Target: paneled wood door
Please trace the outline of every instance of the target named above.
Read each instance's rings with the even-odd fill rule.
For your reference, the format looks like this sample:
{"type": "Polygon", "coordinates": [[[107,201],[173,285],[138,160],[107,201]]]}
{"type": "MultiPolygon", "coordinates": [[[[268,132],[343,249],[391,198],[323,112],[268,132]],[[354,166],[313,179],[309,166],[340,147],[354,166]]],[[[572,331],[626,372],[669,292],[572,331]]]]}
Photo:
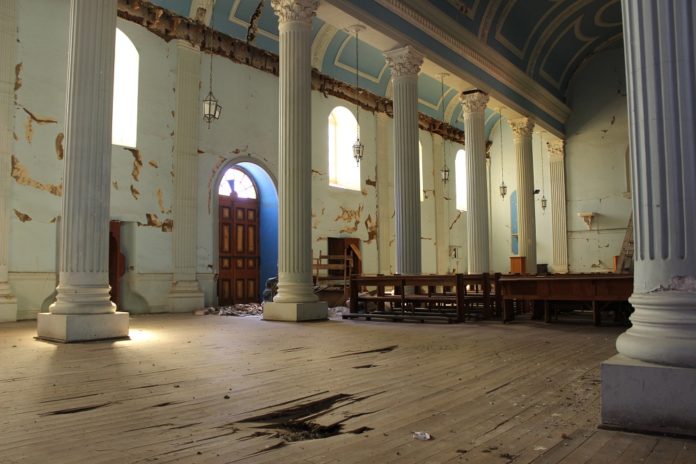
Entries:
{"type": "Polygon", "coordinates": [[[240,303],[259,302],[259,264],[260,260],[259,247],[259,208],[257,199],[238,198],[234,192],[229,196],[219,196],[219,257],[218,300],[220,305],[228,305],[240,303]]]}

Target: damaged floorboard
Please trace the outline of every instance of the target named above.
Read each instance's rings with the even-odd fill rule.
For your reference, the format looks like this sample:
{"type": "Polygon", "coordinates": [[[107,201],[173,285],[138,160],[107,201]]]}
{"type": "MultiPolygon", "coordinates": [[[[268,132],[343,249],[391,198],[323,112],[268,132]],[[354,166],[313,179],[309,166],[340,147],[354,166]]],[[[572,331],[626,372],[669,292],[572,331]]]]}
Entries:
{"type": "Polygon", "coordinates": [[[482,463],[696,463],[696,441],[639,435],[596,429],[599,419],[599,363],[615,354],[614,341],[623,328],[526,322],[506,325],[486,322],[449,326],[346,321],[300,324],[274,323],[252,318],[176,315],[154,315],[131,317],[131,340],[62,345],[35,341],[35,321],[0,324],[0,463],[68,462],[97,464],[148,463],[427,463],[461,462],[482,463]],[[433,438],[424,442],[411,438],[414,431],[427,431],[433,438]]]}

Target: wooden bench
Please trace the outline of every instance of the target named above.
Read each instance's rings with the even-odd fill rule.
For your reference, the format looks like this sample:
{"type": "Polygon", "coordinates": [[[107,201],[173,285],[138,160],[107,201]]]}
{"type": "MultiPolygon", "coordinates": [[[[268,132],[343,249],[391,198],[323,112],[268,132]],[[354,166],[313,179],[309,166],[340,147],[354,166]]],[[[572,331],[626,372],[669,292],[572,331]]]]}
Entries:
{"type": "Polygon", "coordinates": [[[589,302],[593,313],[593,320],[595,325],[601,325],[601,312],[609,302],[626,302],[633,291],[633,275],[623,274],[564,274],[544,276],[504,276],[499,279],[499,283],[504,301],[503,322],[512,321],[515,317],[514,301],[541,301],[544,306],[544,320],[550,323],[552,316],[549,301],[566,301],[589,302]]]}
{"type": "Polygon", "coordinates": [[[343,318],[387,319],[397,321],[404,320],[462,322],[468,317],[476,316],[489,317],[494,313],[494,303],[491,294],[491,280],[489,274],[473,275],[456,274],[440,275],[400,275],[353,275],[350,280],[350,313],[343,314],[343,318]],[[377,309],[370,310],[370,304],[377,309]]]}

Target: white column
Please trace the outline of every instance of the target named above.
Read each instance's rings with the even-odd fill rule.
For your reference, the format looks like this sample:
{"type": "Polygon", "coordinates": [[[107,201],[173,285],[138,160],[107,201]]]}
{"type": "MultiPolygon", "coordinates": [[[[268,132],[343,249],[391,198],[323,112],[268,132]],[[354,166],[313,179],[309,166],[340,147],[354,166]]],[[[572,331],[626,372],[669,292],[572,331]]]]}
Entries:
{"type": "Polygon", "coordinates": [[[16,7],[16,0],[0,0],[0,322],[15,321],[17,314],[17,301],[9,284],[9,258],[8,253],[10,240],[11,168],[11,157],[13,149],[14,103],[14,71],[16,63],[17,32],[16,7]]]}
{"type": "Polygon", "coordinates": [[[386,52],[385,57],[391,69],[391,77],[393,88],[393,104],[395,167],[394,171],[396,248],[396,272],[404,274],[419,274],[421,270],[421,247],[419,157],[418,94],[417,86],[419,73],[424,57],[409,46],[386,52]]]}
{"type": "Polygon", "coordinates": [[[198,161],[197,157],[199,125],[202,117],[202,105],[199,95],[200,73],[200,53],[187,42],[177,41],[177,63],[176,104],[175,110],[176,122],[174,137],[174,188],[172,241],[173,263],[173,281],[169,296],[169,310],[173,312],[189,312],[204,305],[204,295],[196,279],[197,263],[197,201],[198,161]]]}
{"type": "Polygon", "coordinates": [[[532,136],[534,122],[528,117],[509,121],[512,130],[515,146],[517,178],[517,197],[518,231],[519,248],[518,255],[526,257],[526,273],[531,274],[536,274],[536,230],[535,217],[533,159],[532,136]]]}
{"type": "Polygon", "coordinates": [[[486,155],[485,132],[484,126],[485,118],[484,112],[489,99],[488,95],[478,90],[464,92],[460,95],[463,111],[465,131],[465,147],[467,171],[467,242],[468,274],[478,274],[490,272],[489,255],[489,242],[488,197],[486,170],[486,155]]]}
{"type": "Polygon", "coordinates": [[[378,256],[378,268],[380,273],[387,274],[391,273],[393,265],[391,250],[391,245],[393,233],[393,214],[394,210],[393,197],[392,175],[390,166],[391,158],[391,134],[389,130],[390,118],[385,113],[377,112],[375,118],[377,127],[376,136],[377,176],[376,182],[378,230],[377,234],[378,256]]]}
{"type": "Polygon", "coordinates": [[[551,216],[552,222],[552,248],[553,252],[552,265],[552,272],[557,273],[568,273],[567,230],[566,201],[565,174],[564,151],[564,140],[547,141],[547,147],[549,155],[550,165],[551,216]]]}
{"type": "Polygon", "coordinates": [[[631,317],[632,327],[617,339],[618,355],[602,364],[602,420],[604,424],[635,429],[696,435],[696,282],[696,130],[696,56],[694,52],[696,13],[692,0],[677,0],[666,2],[659,0],[623,0],[622,5],[627,78],[629,127],[634,193],[633,197],[635,246],[634,289],[630,301],[635,310],[631,317]]]}
{"type": "Polygon", "coordinates": [[[273,302],[264,305],[264,319],[295,321],[327,318],[327,304],[319,301],[313,292],[311,268],[311,44],[311,22],[318,6],[318,0],[272,0],[272,6],[279,19],[279,169],[279,275],[278,292],[273,302]]]}
{"type": "Polygon", "coordinates": [[[128,314],[117,311],[109,296],[108,265],[112,107],[114,57],[117,0],[71,0],[70,9],[66,126],[59,279],[56,302],[50,306],[50,313],[38,314],[38,337],[67,342],[124,337],[128,336],[128,314]]]}

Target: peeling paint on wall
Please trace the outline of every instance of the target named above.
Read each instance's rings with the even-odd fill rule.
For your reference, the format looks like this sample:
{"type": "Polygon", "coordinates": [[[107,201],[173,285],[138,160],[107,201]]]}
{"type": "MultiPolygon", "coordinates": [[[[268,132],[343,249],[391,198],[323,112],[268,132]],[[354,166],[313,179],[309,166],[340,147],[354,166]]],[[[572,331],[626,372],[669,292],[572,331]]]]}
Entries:
{"type": "Polygon", "coordinates": [[[151,167],[156,168],[158,168],[159,167],[157,161],[153,160],[149,160],[148,163],[151,167]]]}
{"type": "Polygon", "coordinates": [[[318,216],[313,209],[311,214],[312,218],[312,228],[316,230],[319,226],[321,222],[321,217],[323,217],[325,213],[325,208],[321,208],[321,213],[318,216]]]}
{"type": "Polygon", "coordinates": [[[142,156],[139,150],[134,148],[130,148],[124,147],[124,149],[131,152],[134,158],[132,173],[131,175],[135,181],[139,181],[140,172],[143,165],[142,156]]]}
{"type": "Polygon", "coordinates": [[[64,149],[62,144],[64,139],[64,135],[61,131],[56,137],[55,142],[55,146],[57,157],[61,161],[64,157],[64,149]]]}
{"type": "Polygon", "coordinates": [[[19,62],[15,67],[15,79],[14,90],[15,92],[21,88],[22,86],[22,79],[20,78],[21,70],[22,72],[23,63],[19,62]]]}
{"type": "Polygon", "coordinates": [[[364,207],[361,203],[357,209],[348,209],[341,206],[340,205],[341,213],[333,220],[338,221],[349,222],[353,222],[353,226],[347,226],[340,230],[339,233],[353,233],[357,231],[361,219],[361,215],[364,207]]]}
{"type": "Polygon", "coordinates": [[[146,223],[137,222],[138,226],[149,227],[153,227],[160,228],[164,232],[171,232],[173,225],[173,219],[166,219],[162,222],[155,213],[146,213],[146,223]]]}
{"type": "Polygon", "coordinates": [[[119,188],[118,182],[113,180],[112,185],[115,190],[118,190],[119,188]]]}
{"type": "Polygon", "coordinates": [[[369,186],[376,187],[378,181],[367,178],[365,182],[366,185],[369,186]]]}
{"type": "Polygon", "coordinates": [[[165,209],[164,204],[164,196],[162,190],[159,188],[157,188],[156,193],[159,209],[160,207],[160,212],[164,214],[168,214],[171,213],[171,208],[169,209],[165,209]]]}
{"type": "Polygon", "coordinates": [[[12,168],[12,176],[18,184],[32,187],[49,193],[56,196],[62,196],[63,190],[62,184],[49,184],[43,183],[31,178],[28,173],[27,168],[21,164],[14,154],[12,156],[11,160],[12,168]]]}
{"type": "Polygon", "coordinates": [[[30,216],[15,209],[13,209],[14,212],[17,217],[22,223],[30,221],[33,219],[30,216]]]}
{"type": "Polygon", "coordinates": [[[368,234],[368,239],[362,241],[367,244],[374,242],[373,241],[377,238],[378,230],[378,225],[377,220],[373,221],[369,213],[364,223],[368,234]]]}
{"type": "Polygon", "coordinates": [[[311,172],[314,176],[314,174],[319,175],[323,175],[320,171],[313,169],[312,168],[311,172]]]}
{"type": "Polygon", "coordinates": [[[140,193],[138,189],[136,188],[135,188],[131,183],[130,188],[131,193],[134,198],[134,199],[138,200],[140,193]]]}
{"type": "Polygon", "coordinates": [[[462,211],[457,211],[457,214],[452,223],[450,224],[449,229],[450,231],[454,227],[455,223],[460,219],[462,215],[462,211]]]}

